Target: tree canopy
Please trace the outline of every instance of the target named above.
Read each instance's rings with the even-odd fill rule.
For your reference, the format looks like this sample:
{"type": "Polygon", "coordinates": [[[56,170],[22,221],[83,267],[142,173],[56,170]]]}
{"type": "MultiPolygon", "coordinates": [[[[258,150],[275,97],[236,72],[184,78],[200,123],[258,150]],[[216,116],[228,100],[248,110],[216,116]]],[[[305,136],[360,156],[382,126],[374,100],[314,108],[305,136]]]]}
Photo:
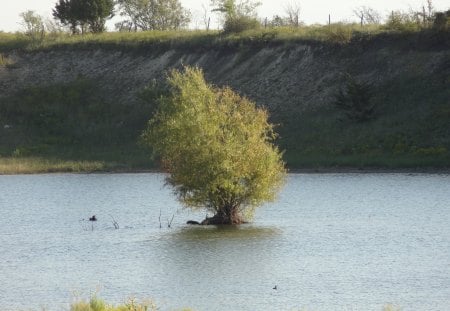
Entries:
{"type": "Polygon", "coordinates": [[[159,109],[150,121],[142,136],[145,142],[151,146],[156,154],[160,156],[162,165],[169,173],[168,182],[173,188],[179,199],[185,206],[193,208],[205,208],[214,213],[213,217],[205,220],[203,224],[236,224],[251,218],[256,207],[267,201],[273,200],[284,179],[285,171],[281,153],[273,143],[276,136],[272,125],[268,121],[268,113],[247,99],[240,96],[227,87],[219,88],[207,84],[200,69],[187,67],[182,72],[174,70],[169,74],[170,95],[161,97],[159,109]]]}
{"type": "Polygon", "coordinates": [[[223,28],[225,32],[236,32],[234,33],[245,31],[245,30],[258,28],[260,24],[256,17],[257,15],[256,8],[262,4],[253,0],[211,0],[211,3],[214,8],[213,11],[221,13],[223,20],[223,28]]]}
{"type": "Polygon", "coordinates": [[[260,2],[256,2],[252,0],[239,0],[241,1],[233,0],[211,0],[212,6],[215,7],[213,10],[214,11],[220,12],[224,14],[226,18],[234,18],[238,16],[247,16],[256,17],[256,8],[262,4],[260,2]]]}
{"type": "Polygon", "coordinates": [[[28,10],[26,11],[21,13],[20,16],[22,20],[22,24],[25,29],[25,33],[29,36],[34,39],[43,39],[43,38],[45,34],[45,28],[44,23],[42,17],[33,11],[32,10],[28,10]]]}
{"type": "Polygon", "coordinates": [[[118,0],[121,16],[126,17],[127,18],[115,26],[120,30],[124,30],[125,29],[137,31],[138,29],[143,30],[175,30],[187,26],[190,21],[190,13],[187,9],[183,8],[179,0],[118,0]]]}
{"type": "Polygon", "coordinates": [[[113,16],[114,6],[114,0],[59,0],[53,10],[53,15],[55,18],[60,20],[63,25],[69,25],[73,33],[77,33],[81,28],[81,32],[90,31],[96,33],[103,32],[105,29],[105,21],[113,16]]]}

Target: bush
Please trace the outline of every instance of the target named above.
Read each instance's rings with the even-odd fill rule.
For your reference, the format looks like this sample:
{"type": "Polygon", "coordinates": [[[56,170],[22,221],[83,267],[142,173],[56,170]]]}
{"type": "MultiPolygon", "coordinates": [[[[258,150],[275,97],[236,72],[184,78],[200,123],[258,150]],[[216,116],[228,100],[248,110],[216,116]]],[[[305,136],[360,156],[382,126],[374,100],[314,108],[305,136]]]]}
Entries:
{"type": "Polygon", "coordinates": [[[445,31],[449,29],[450,19],[450,10],[445,11],[447,12],[437,12],[435,15],[433,23],[433,29],[440,31],[445,31]]]}
{"type": "Polygon", "coordinates": [[[6,56],[1,53],[0,54],[0,66],[8,66],[13,64],[14,63],[12,59],[11,59],[7,56],[6,56]]]}
{"type": "Polygon", "coordinates": [[[42,17],[31,10],[24,12],[21,13],[20,16],[22,20],[22,24],[25,29],[25,34],[34,40],[43,40],[45,36],[45,28],[44,24],[43,19],[42,17]]]}
{"type": "Polygon", "coordinates": [[[227,33],[239,33],[244,31],[249,30],[257,29],[261,27],[260,23],[256,18],[248,16],[239,16],[235,17],[229,18],[225,21],[224,28],[224,32],[227,33]]]}
{"type": "Polygon", "coordinates": [[[110,305],[106,303],[102,300],[96,297],[92,297],[89,302],[84,301],[80,301],[71,305],[70,311],[156,311],[157,309],[153,302],[149,302],[139,303],[132,299],[131,299],[126,303],[122,305],[116,306],[110,305]]]}
{"type": "Polygon", "coordinates": [[[170,96],[161,98],[158,111],[150,121],[142,136],[144,143],[151,147],[160,158],[163,166],[169,173],[166,181],[174,188],[179,200],[186,206],[194,209],[205,208],[214,213],[214,217],[205,219],[201,224],[238,224],[250,219],[256,207],[275,198],[277,191],[283,182],[285,171],[279,150],[273,143],[276,136],[273,130],[273,125],[268,122],[268,113],[264,110],[256,107],[254,103],[240,96],[228,88],[217,88],[206,83],[201,69],[186,67],[184,72],[172,71],[168,79],[171,90],[170,96]]]}
{"type": "Polygon", "coordinates": [[[353,33],[353,29],[352,29],[351,25],[346,25],[341,23],[337,23],[330,26],[329,30],[326,37],[328,41],[339,44],[345,44],[351,41],[353,33]]]}
{"type": "Polygon", "coordinates": [[[336,97],[335,105],[343,110],[348,118],[355,121],[360,122],[366,121],[374,117],[375,107],[374,102],[371,100],[373,96],[371,89],[372,88],[370,84],[362,82],[358,82],[348,75],[346,78],[346,83],[344,87],[340,89],[338,94],[336,97]]]}
{"type": "Polygon", "coordinates": [[[391,30],[403,32],[412,31],[417,31],[420,27],[420,20],[417,14],[410,14],[399,11],[393,11],[389,16],[384,27],[387,30],[391,30]]]}

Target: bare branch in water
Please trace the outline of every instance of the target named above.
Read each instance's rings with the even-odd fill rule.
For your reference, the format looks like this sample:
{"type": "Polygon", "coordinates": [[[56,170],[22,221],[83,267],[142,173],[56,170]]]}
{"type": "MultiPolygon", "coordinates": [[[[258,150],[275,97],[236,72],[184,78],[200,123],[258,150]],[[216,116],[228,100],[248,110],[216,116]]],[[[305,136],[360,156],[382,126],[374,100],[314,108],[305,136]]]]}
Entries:
{"type": "Polygon", "coordinates": [[[173,221],[174,217],[175,214],[173,214],[171,219],[169,223],[169,220],[167,220],[168,229],[169,228],[171,228],[171,225],[173,221]]]}
{"type": "Polygon", "coordinates": [[[112,218],[113,224],[115,229],[119,229],[119,225],[117,221],[116,221],[112,215],[108,215],[112,218]]]}

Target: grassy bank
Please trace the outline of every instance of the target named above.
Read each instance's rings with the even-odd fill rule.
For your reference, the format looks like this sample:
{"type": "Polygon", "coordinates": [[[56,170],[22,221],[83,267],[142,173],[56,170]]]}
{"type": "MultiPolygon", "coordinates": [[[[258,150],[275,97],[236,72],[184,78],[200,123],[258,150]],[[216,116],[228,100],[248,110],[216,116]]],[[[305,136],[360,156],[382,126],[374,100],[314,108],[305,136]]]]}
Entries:
{"type": "MultiPolygon", "coordinates": [[[[343,81],[333,80],[320,84],[313,81],[309,85],[315,94],[321,94],[324,87],[334,88],[335,94],[328,97],[325,104],[304,108],[298,100],[287,101],[270,113],[280,135],[277,142],[284,153],[289,169],[342,168],[401,169],[446,169],[450,167],[450,96],[448,67],[432,69],[421,67],[429,52],[448,53],[450,36],[430,29],[413,28],[400,31],[389,29],[382,25],[361,27],[355,24],[333,24],[295,28],[268,28],[227,35],[213,31],[144,32],[70,36],[66,34],[49,34],[42,40],[35,40],[22,34],[0,33],[0,70],[15,72],[13,50],[19,50],[23,53],[46,50],[51,51],[61,49],[115,50],[130,51],[125,55],[133,59],[136,53],[155,53],[174,48],[190,52],[222,49],[227,57],[238,48],[245,52],[233,54],[247,61],[262,47],[276,45],[282,47],[275,52],[291,51],[291,44],[308,43],[313,49],[318,61],[330,59],[338,63],[343,59],[348,62],[343,69],[324,68],[323,75],[340,76],[327,70],[345,70],[357,76],[365,76],[381,65],[388,70],[395,70],[396,58],[408,52],[408,64],[392,78],[382,76],[370,78],[376,83],[368,84],[368,92],[374,112],[368,118],[360,120],[349,119],[344,110],[334,105],[339,90],[346,86],[343,81]],[[378,49],[382,52],[373,54],[374,59],[362,55],[378,49]]],[[[152,169],[154,165],[149,158],[151,151],[139,146],[139,136],[156,107],[155,99],[165,87],[157,85],[127,93],[130,102],[120,101],[112,92],[118,89],[126,93],[128,88],[121,89],[113,73],[104,80],[81,75],[73,80],[44,85],[18,86],[16,91],[0,98],[0,174],[19,173],[117,171],[138,171],[152,169]]],[[[288,56],[282,60],[293,67],[298,65],[290,62],[304,61],[296,56],[291,61],[288,56]]],[[[274,89],[273,97],[288,89],[274,89]]],[[[290,83],[288,92],[298,86],[290,83]]],[[[279,57],[271,54],[268,62],[279,57]]],[[[17,64],[17,73],[23,69],[17,64]]],[[[70,65],[63,70],[72,70],[70,65]]]]}
{"type": "Polygon", "coordinates": [[[34,157],[33,157],[25,158],[0,158],[0,174],[21,174],[44,173],[67,172],[94,172],[107,170],[109,166],[106,163],[98,161],[74,161],[34,157]]]}
{"type": "Polygon", "coordinates": [[[122,171],[147,170],[153,167],[149,151],[139,145],[139,136],[152,111],[153,104],[144,100],[131,108],[124,103],[118,103],[105,98],[98,81],[80,78],[67,83],[60,83],[45,87],[35,87],[25,88],[10,97],[3,99],[0,105],[0,161],[0,174],[26,173],[66,172],[122,171]]]}
{"type": "Polygon", "coordinates": [[[263,28],[236,33],[225,34],[218,31],[193,30],[163,31],[128,32],[107,32],[99,34],[72,35],[65,33],[48,33],[42,38],[33,38],[22,33],[8,33],[0,32],[0,52],[6,52],[14,50],[37,51],[56,49],[106,49],[146,52],[150,49],[155,50],[176,49],[181,50],[200,51],[208,49],[220,49],[239,48],[243,46],[258,46],[295,44],[300,42],[312,44],[344,44],[373,39],[371,38],[386,36],[402,38],[407,37],[411,38],[412,42],[416,40],[429,41],[433,44],[449,44],[448,36],[442,33],[412,25],[401,30],[391,28],[385,25],[364,25],[345,23],[336,23],[329,25],[318,25],[304,26],[296,28],[288,27],[263,28]]]}
{"type": "Polygon", "coordinates": [[[237,34],[224,34],[218,31],[157,31],[135,32],[110,32],[98,34],[72,35],[64,33],[57,33],[47,34],[44,38],[34,39],[21,33],[0,33],[0,51],[23,50],[42,50],[58,48],[64,49],[83,48],[93,48],[128,50],[140,50],[156,47],[166,49],[172,48],[189,49],[197,49],[230,47],[245,43],[283,43],[307,40],[316,41],[337,41],[348,42],[354,35],[362,33],[372,34],[382,32],[381,28],[377,26],[362,28],[352,24],[335,24],[331,26],[313,26],[298,28],[281,28],[250,30],[237,34]]]}
{"type": "Polygon", "coordinates": [[[11,155],[6,155],[0,156],[0,174],[26,174],[45,173],[66,172],[73,173],[114,172],[153,171],[157,169],[150,157],[150,151],[143,149],[136,144],[127,144],[125,143],[120,146],[99,147],[89,146],[41,146],[42,150],[34,150],[29,147],[21,147],[14,150],[11,155]]]}
{"type": "Polygon", "coordinates": [[[280,144],[286,151],[286,160],[291,168],[349,167],[358,168],[417,169],[438,168],[450,168],[450,90],[447,86],[449,81],[445,74],[446,70],[425,78],[420,75],[411,75],[403,74],[402,79],[391,80],[377,86],[371,86],[370,91],[372,96],[371,101],[374,107],[374,113],[369,119],[362,121],[349,119],[341,108],[330,106],[298,113],[289,111],[284,115],[280,115],[276,121],[281,124],[279,128],[281,135],[280,144]]]}

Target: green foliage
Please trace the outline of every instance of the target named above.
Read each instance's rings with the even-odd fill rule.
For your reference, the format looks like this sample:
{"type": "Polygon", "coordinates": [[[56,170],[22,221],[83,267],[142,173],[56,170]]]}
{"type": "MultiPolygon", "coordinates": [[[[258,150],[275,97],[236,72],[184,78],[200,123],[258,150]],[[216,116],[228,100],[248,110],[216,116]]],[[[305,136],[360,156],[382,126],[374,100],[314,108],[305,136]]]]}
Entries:
{"type": "Polygon", "coordinates": [[[154,311],[159,310],[154,303],[150,301],[146,302],[139,303],[134,299],[130,299],[127,303],[120,305],[116,306],[108,304],[102,300],[96,297],[92,297],[88,302],[84,301],[80,301],[72,304],[69,311],[154,311]]]}
{"type": "Polygon", "coordinates": [[[68,0],[60,0],[56,4],[55,8],[53,10],[53,17],[60,20],[63,25],[69,25],[72,32],[75,35],[78,31],[78,26],[80,22],[79,18],[75,12],[75,2],[68,0]]]}
{"type": "Polygon", "coordinates": [[[284,27],[289,26],[289,22],[287,18],[282,17],[278,15],[274,15],[270,20],[268,25],[271,27],[284,27]]]}
{"type": "Polygon", "coordinates": [[[31,10],[29,10],[21,13],[20,16],[22,20],[22,24],[25,29],[25,34],[31,38],[33,40],[37,41],[42,40],[45,36],[45,28],[44,23],[42,17],[31,10]]]}
{"type": "Polygon", "coordinates": [[[331,107],[320,107],[313,111],[294,112],[289,109],[286,114],[278,116],[275,121],[284,124],[280,129],[280,146],[286,150],[285,159],[290,167],[304,168],[326,167],[370,167],[401,168],[450,167],[450,105],[448,101],[450,90],[437,74],[427,80],[420,75],[411,77],[404,74],[401,79],[397,78],[387,81],[380,85],[373,85],[371,91],[373,95],[371,99],[377,110],[377,117],[368,122],[342,122],[341,112],[331,107]]]}
{"type": "Polygon", "coordinates": [[[256,18],[248,16],[239,16],[235,17],[226,19],[224,23],[223,29],[225,33],[238,33],[243,32],[248,30],[257,29],[261,27],[260,23],[256,18]]]}
{"type": "Polygon", "coordinates": [[[320,25],[303,26],[298,28],[290,27],[281,27],[253,29],[237,33],[226,33],[215,31],[188,31],[184,30],[168,31],[111,32],[98,34],[72,35],[64,33],[56,33],[51,36],[47,36],[38,44],[32,42],[30,38],[21,33],[13,34],[0,32],[0,52],[6,52],[16,49],[23,50],[78,49],[97,49],[133,51],[147,53],[151,51],[170,49],[197,51],[203,51],[208,48],[217,50],[243,47],[247,48],[255,46],[306,43],[312,44],[321,42],[344,45],[350,43],[356,38],[360,40],[373,40],[375,36],[380,35],[385,39],[392,37],[391,45],[396,46],[403,44],[409,39],[418,40],[417,45],[430,47],[431,37],[427,31],[415,28],[413,33],[393,33],[382,25],[366,25],[362,27],[357,24],[348,24],[338,23],[324,26],[320,25]]]}
{"type": "Polygon", "coordinates": [[[0,54],[0,66],[9,66],[13,64],[14,64],[14,62],[10,57],[6,56],[1,53],[0,54]]]}
{"type": "Polygon", "coordinates": [[[216,7],[212,11],[221,12],[227,18],[241,16],[256,16],[256,10],[261,4],[260,2],[256,2],[252,0],[211,0],[212,6],[216,7]]]}
{"type": "Polygon", "coordinates": [[[46,87],[32,87],[24,89],[10,97],[2,99],[0,106],[0,121],[11,126],[11,135],[27,137],[27,141],[33,140],[33,146],[44,144],[51,146],[76,145],[93,145],[98,146],[122,144],[128,141],[135,141],[155,107],[155,99],[143,93],[139,102],[135,103],[132,110],[126,103],[111,103],[107,101],[102,93],[102,89],[98,83],[88,79],[80,78],[68,83],[51,85],[46,87]]]}
{"type": "Polygon", "coordinates": [[[105,102],[95,93],[95,86],[91,81],[84,79],[78,79],[66,85],[57,85],[45,88],[39,87],[33,87],[22,91],[10,100],[5,100],[0,107],[0,112],[7,123],[26,128],[28,132],[58,139],[63,139],[69,142],[74,142],[86,139],[92,135],[95,130],[92,123],[99,113],[106,118],[111,111],[105,102]]]}
{"type": "MultiPolygon", "coordinates": [[[[285,158],[290,168],[343,165],[353,166],[410,167],[450,167],[450,134],[448,125],[450,121],[448,75],[445,66],[434,68],[433,74],[424,77],[417,68],[418,77],[412,78],[402,71],[395,79],[373,86],[370,102],[376,106],[377,117],[369,122],[342,122],[342,110],[318,107],[316,112],[306,111],[299,114],[294,106],[272,115],[272,121],[280,125],[281,138],[277,141],[286,152],[285,158]]],[[[104,96],[106,83],[99,81],[84,81],[85,86],[68,93],[68,89],[77,89],[74,81],[41,87],[28,87],[9,98],[1,97],[0,109],[7,107],[19,113],[12,119],[4,120],[9,111],[2,110],[0,114],[0,155],[4,157],[18,156],[13,167],[19,169],[29,156],[40,156],[63,161],[82,160],[107,163],[102,167],[127,170],[149,168],[148,154],[135,145],[135,139],[143,129],[154,108],[154,102],[161,96],[168,96],[166,84],[154,83],[139,95],[140,101],[130,109],[127,103],[106,101],[104,96]],[[56,131],[43,127],[42,120],[52,121],[46,124],[56,124],[49,117],[55,109],[62,130],[56,131]],[[94,102],[98,103],[97,113],[81,112],[94,102]],[[86,99],[79,102],[69,99],[77,97],[86,99]],[[13,126],[7,130],[2,128],[6,123],[13,126]],[[26,113],[32,110],[37,113],[26,113]]],[[[0,33],[0,66],[15,67],[12,50],[55,50],[98,49],[123,50],[129,52],[146,53],[168,49],[203,51],[207,49],[234,49],[241,54],[248,55],[262,46],[291,45],[305,41],[313,46],[319,46],[333,54],[337,51],[329,44],[332,26],[280,27],[225,34],[214,31],[151,31],[131,33],[107,33],[78,36],[63,34],[54,37],[46,36],[39,46],[31,44],[32,40],[23,33],[0,33]]],[[[445,33],[437,35],[432,31],[416,28],[414,33],[391,32],[382,26],[372,25],[341,24],[342,29],[351,36],[351,45],[338,50],[353,56],[353,48],[382,44],[389,48],[389,52],[414,47],[431,51],[445,47],[445,33]],[[356,39],[363,40],[360,46],[356,39]]],[[[57,161],[52,161],[49,165],[59,165],[57,161]]],[[[416,57],[414,52],[408,57],[416,57]]]]}
{"type": "Polygon", "coordinates": [[[450,22],[450,10],[445,11],[447,12],[436,12],[434,17],[433,24],[433,28],[438,31],[445,31],[449,30],[450,22]]]}
{"type": "Polygon", "coordinates": [[[187,9],[183,8],[179,0],[117,0],[121,11],[120,15],[127,18],[116,25],[116,26],[120,31],[129,30],[127,31],[148,30],[176,30],[186,27],[190,21],[190,13],[187,9]]]}
{"type": "Polygon", "coordinates": [[[238,2],[237,0],[212,0],[212,4],[215,8],[213,10],[222,14],[224,22],[223,23],[223,28],[225,33],[237,33],[242,32],[246,30],[252,29],[256,29],[260,27],[260,23],[256,18],[256,8],[262,3],[249,0],[242,0],[238,2]]]}
{"type": "Polygon", "coordinates": [[[113,17],[114,4],[114,0],[59,0],[54,9],[53,10],[53,16],[61,21],[62,24],[66,25],[70,25],[71,29],[74,34],[79,31],[78,26],[81,28],[81,32],[83,33],[88,30],[94,33],[104,32],[106,19],[113,17]]]}
{"type": "Polygon", "coordinates": [[[201,70],[186,67],[184,72],[172,71],[168,80],[172,91],[170,96],[162,97],[159,110],[149,123],[142,136],[144,141],[151,146],[160,157],[163,165],[170,174],[168,181],[174,188],[181,202],[191,208],[206,208],[223,218],[225,223],[241,223],[241,214],[250,217],[255,207],[266,201],[273,200],[283,180],[285,172],[280,152],[273,144],[275,137],[273,127],[267,120],[268,116],[266,111],[258,108],[250,101],[241,97],[228,88],[216,88],[206,83],[201,70]]]}
{"type": "MultiPolygon", "coordinates": [[[[160,98],[165,96],[169,96],[170,94],[169,86],[165,83],[164,82],[153,79],[138,95],[139,99],[143,102],[150,104],[152,108],[156,108],[154,104],[158,102],[160,98]]],[[[153,111],[152,109],[151,114],[153,114],[154,110],[153,111]]]]}
{"type": "Polygon", "coordinates": [[[16,157],[0,157],[0,174],[18,174],[41,173],[66,172],[89,172],[104,171],[112,168],[102,161],[72,160],[65,160],[53,158],[33,157],[23,157],[19,154],[28,152],[25,149],[17,148],[14,152],[20,156],[16,157]]]}
{"type": "Polygon", "coordinates": [[[399,11],[393,11],[388,17],[386,23],[383,27],[387,30],[391,30],[403,32],[416,31],[421,28],[421,21],[419,15],[412,13],[407,13],[399,11]]]}
{"type": "Polygon", "coordinates": [[[372,87],[370,84],[362,82],[358,82],[347,74],[345,86],[339,90],[339,92],[336,97],[335,105],[344,111],[347,117],[351,120],[362,122],[372,119],[374,117],[375,109],[375,103],[371,100],[373,96],[372,91],[372,87]]]}
{"type": "Polygon", "coordinates": [[[351,26],[350,28],[349,26],[342,23],[336,23],[328,26],[327,39],[327,41],[334,43],[341,44],[345,44],[350,42],[353,36],[354,32],[354,31],[351,26]]]}
{"type": "Polygon", "coordinates": [[[111,92],[98,81],[80,78],[67,83],[59,83],[46,86],[27,87],[8,97],[2,97],[0,101],[0,157],[13,161],[2,167],[2,171],[15,172],[79,171],[114,170],[150,169],[153,165],[148,159],[148,151],[137,144],[138,137],[156,106],[155,98],[148,89],[138,95],[139,99],[131,107],[128,103],[106,100],[105,92],[111,92]]]}

